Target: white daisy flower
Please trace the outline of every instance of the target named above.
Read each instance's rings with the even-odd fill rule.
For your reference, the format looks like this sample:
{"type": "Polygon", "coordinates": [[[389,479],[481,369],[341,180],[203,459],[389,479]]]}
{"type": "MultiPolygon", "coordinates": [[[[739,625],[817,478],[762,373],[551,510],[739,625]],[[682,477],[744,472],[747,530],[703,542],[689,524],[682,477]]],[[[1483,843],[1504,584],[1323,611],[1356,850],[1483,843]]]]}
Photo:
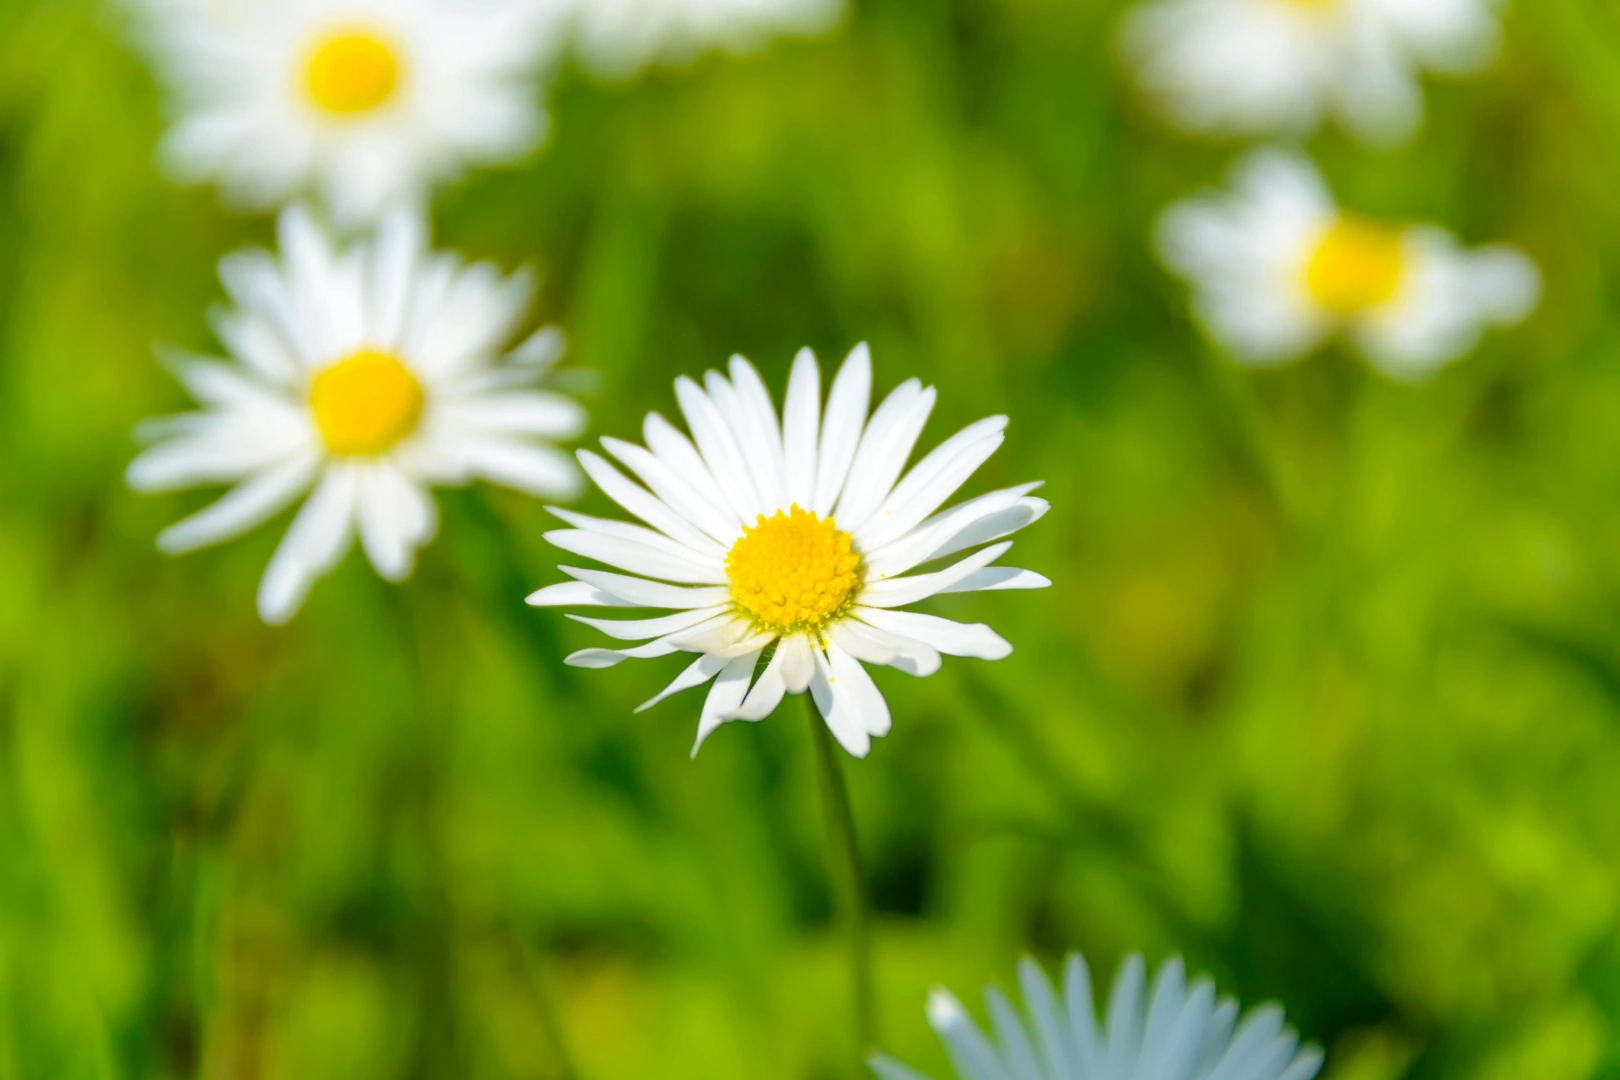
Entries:
{"type": "MultiPolygon", "coordinates": [[[[1116,977],[1102,1022],[1096,1018],[1089,972],[1084,960],[1075,953],[1066,965],[1062,1000],[1058,999],[1040,966],[1027,958],[1018,969],[1027,1015],[1020,1015],[1004,994],[993,986],[984,991],[995,1042],[983,1036],[956,998],[942,988],[931,995],[926,1013],[961,1080],[1311,1080],[1320,1070],[1324,1057],[1314,1046],[1301,1049],[1295,1032],[1284,1025],[1283,1011],[1275,1005],[1260,1006],[1240,1019],[1237,1001],[1217,998],[1212,982],[1202,977],[1188,984],[1182,962],[1175,958],[1163,964],[1147,987],[1142,957],[1130,956],[1116,977]]],[[[926,1080],[920,1074],[880,1054],[870,1061],[881,1080],[926,1080]]]]}
{"type": "Polygon", "coordinates": [[[588,68],[603,78],[626,77],[660,60],[672,63],[686,62],[711,47],[737,52],[751,51],[773,34],[815,34],[830,28],[843,14],[844,0],[576,0],[575,12],[580,52],[588,68]]]}
{"type": "Polygon", "coordinates": [[[1480,69],[1494,56],[1499,43],[1498,0],[1153,0],[1134,9],[1125,22],[1125,45],[1146,91],[1173,121],[1194,132],[1245,135],[1309,130],[1330,114],[1338,116],[1356,135],[1370,142],[1389,143],[1408,138],[1422,122],[1423,101],[1417,73],[1423,69],[1459,76],[1480,69]]]}
{"type": "Polygon", "coordinates": [[[334,220],[346,226],[375,221],[392,201],[423,201],[433,184],[456,178],[467,167],[512,161],[536,147],[546,128],[536,70],[561,32],[559,0],[131,0],[162,81],[170,88],[175,119],[162,144],[162,160],[180,182],[216,181],[228,199],[255,209],[277,206],[308,192],[321,196],[334,220]]]}
{"type": "Polygon", "coordinates": [[[1392,225],[1341,210],[1312,164],[1297,156],[1267,149],[1243,158],[1234,172],[1231,192],[1217,192],[1178,203],[1164,214],[1158,226],[1158,248],[1167,266],[1192,286],[1194,311],[1215,339],[1244,363],[1268,366],[1299,357],[1342,329],[1370,362],[1397,379],[1417,380],[1474,349],[1486,328],[1508,326],[1526,319],[1540,300],[1540,275],[1534,264],[1515,250],[1501,245],[1465,251],[1448,232],[1432,225],[1392,225]]]}
{"type": "Polygon", "coordinates": [[[281,258],[253,249],[225,257],[219,273],[236,307],[215,312],[214,326],[232,360],[171,356],[174,372],[203,410],[148,423],[139,435],[153,443],[128,468],[128,482],[139,491],[166,491],[213,484],[236,485],[218,501],[160,534],[159,548],[174,555],[237,536],[269,519],[313,488],[266,569],[257,603],[265,622],[281,624],[296,614],[314,580],[336,566],[357,535],[380,576],[402,581],[413,569],[415,554],[437,531],[437,511],[427,488],[484,479],[544,497],[572,498],[582,484],[572,460],[548,441],[574,438],[585,427],[582,407],[560,394],[535,388],[562,351],[561,333],[546,328],[502,356],[530,301],[533,281],[524,273],[503,278],[491,264],[466,265],[455,255],[427,253],[422,219],[404,211],[389,215],[375,238],[338,251],[302,208],[293,207],[279,218],[281,258]]]}
{"type": "Polygon", "coordinates": [[[605,437],[603,447],[646,485],[635,484],[597,454],[581,451],[578,459],[602,491],[648,527],[553,510],[573,528],[547,535],[554,545],[629,573],[561,567],[574,581],[543,588],[528,599],[533,606],[596,606],[667,609],[675,613],[634,622],[573,617],[620,640],[653,640],[624,650],[588,649],[566,658],[571,665],[596,668],[683,651],[700,654],[691,665],[639,712],[680,691],[714,681],[702,709],[692,754],[723,721],[768,717],[787,693],[810,691],[831,732],[849,753],[861,757],[890,728],[890,709],[862,664],[887,664],[918,677],[934,673],[945,654],[993,660],[1008,656],[1012,646],[990,629],[900,609],[939,593],[1046,587],[1050,582],[1033,572],[991,565],[1012,546],[1001,539],[1040,518],[1049,507],[1026,483],[935,512],[1003,442],[1007,417],[995,416],[966,427],[905,472],[905,467],[935,402],[935,391],[912,379],[902,384],[867,418],[871,384],[870,354],[862,345],[854,350],[832,383],[823,415],[819,369],[808,349],[795,358],[780,422],[764,383],[747,360],[732,359],[729,379],[711,370],[702,386],[683,376],[675,386],[691,439],[655,412],[644,422],[645,447],[605,437]],[[969,549],[974,553],[939,569],[914,573],[919,567],[969,549]]]}

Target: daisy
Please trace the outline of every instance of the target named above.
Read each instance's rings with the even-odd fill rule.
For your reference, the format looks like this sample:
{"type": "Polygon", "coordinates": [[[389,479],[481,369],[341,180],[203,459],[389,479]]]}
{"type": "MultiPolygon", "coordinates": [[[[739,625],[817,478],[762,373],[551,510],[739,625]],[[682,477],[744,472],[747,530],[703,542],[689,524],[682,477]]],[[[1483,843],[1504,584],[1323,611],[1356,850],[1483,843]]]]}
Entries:
{"type": "Polygon", "coordinates": [[[547,535],[557,547],[629,572],[561,567],[574,581],[543,588],[528,599],[532,605],[667,609],[674,614],[629,621],[572,617],[619,640],[653,640],[624,650],[591,648],[567,657],[571,665],[595,668],[685,651],[699,656],[642,710],[677,692],[711,682],[692,753],[724,720],[763,720],[787,694],[809,691],[835,739],[858,758],[891,726],[888,706],[863,664],[886,664],[920,677],[939,669],[941,653],[992,660],[1007,657],[1012,647],[986,625],[968,625],[901,609],[939,593],[1046,587],[1050,582],[1033,572],[991,565],[1012,546],[1000,539],[1040,518],[1049,506],[1026,483],[935,512],[1003,442],[1006,417],[984,419],[957,433],[906,472],[904,468],[935,402],[935,391],[912,378],[894,390],[867,420],[872,372],[868,350],[856,347],[832,383],[823,415],[819,369],[808,349],[795,358],[780,421],[763,382],[747,360],[732,359],[729,379],[711,370],[702,385],[683,376],[674,387],[692,438],[654,412],[644,422],[645,447],[606,437],[602,446],[646,486],[635,484],[599,455],[583,450],[577,456],[593,482],[646,527],[554,510],[572,528],[547,535]],[[937,569],[917,569],[971,548],[974,553],[937,569]]]}
{"type": "Polygon", "coordinates": [[[236,485],[218,501],[160,534],[158,547],[173,555],[237,536],[267,520],[312,489],[264,573],[257,604],[266,623],[281,624],[296,614],[314,580],[337,565],[357,535],[373,567],[388,581],[404,580],[413,568],[415,553],[436,531],[438,513],[426,488],[484,479],[543,497],[572,498],[581,483],[569,456],[547,443],[577,436],[585,426],[583,409],[561,394],[534,388],[561,353],[561,334],[546,328],[502,356],[529,303],[533,282],[523,273],[504,278],[489,264],[466,265],[454,255],[427,253],[421,218],[401,211],[387,217],[375,239],[337,250],[301,207],[293,207],[279,218],[280,259],[253,249],[224,258],[219,273],[235,307],[216,312],[215,327],[230,361],[174,355],[170,366],[203,410],[152,422],[140,434],[152,444],[128,468],[128,482],[139,491],[166,491],[213,484],[236,485]]]}
{"type": "Polygon", "coordinates": [[[1218,134],[1253,134],[1307,130],[1334,114],[1364,141],[1387,143],[1407,139],[1421,123],[1424,105],[1417,74],[1423,69],[1454,75],[1474,72],[1495,55],[1499,37],[1496,0],[1154,0],[1136,7],[1125,23],[1125,45],[1145,90],[1172,120],[1190,131],[1218,134]]]}
{"type": "Polygon", "coordinates": [[[1231,193],[1212,193],[1172,206],[1158,224],[1158,248],[1167,266],[1194,288],[1194,311],[1214,338],[1243,362],[1259,366],[1285,362],[1310,351],[1336,332],[1343,331],[1365,357],[1391,377],[1415,381],[1474,349],[1487,327],[1513,325],[1530,315],[1540,299],[1540,276],[1534,264],[1514,249],[1498,246],[1465,251],[1448,232],[1431,225],[1395,225],[1341,210],[1314,167],[1301,157],[1270,150],[1250,154],[1234,171],[1231,193]]]}
{"type": "MultiPolygon", "coordinates": [[[[1311,1080],[1321,1068],[1323,1056],[1315,1047],[1300,1048],[1296,1034],[1284,1025],[1282,1009],[1271,1005],[1255,1008],[1240,1020],[1237,1001],[1217,998],[1212,984],[1202,977],[1188,984],[1182,962],[1175,958],[1163,964],[1147,987],[1141,956],[1128,958],[1115,980],[1102,1022],[1095,1015],[1089,972],[1083,958],[1074,953],[1066,965],[1062,1001],[1057,998],[1041,967],[1027,958],[1018,968],[1027,1016],[1020,1015],[1004,994],[992,986],[985,991],[995,1042],[982,1035],[959,1002],[946,990],[934,990],[927,1007],[928,1020],[941,1040],[960,1080],[1311,1080]]],[[[881,1080],[925,1080],[920,1074],[880,1054],[869,1062],[881,1080]]]]}
{"type": "Polygon", "coordinates": [[[230,200],[253,208],[274,207],[304,193],[320,194],[334,220],[347,226],[375,221],[392,200],[422,200],[434,184],[456,178],[466,167],[511,161],[536,147],[546,126],[535,75],[551,41],[560,35],[558,0],[131,0],[163,82],[170,88],[175,119],[160,150],[167,169],[182,182],[216,181],[230,200]]]}
{"type": "Polygon", "coordinates": [[[579,48],[586,65],[602,78],[626,77],[659,60],[680,64],[712,46],[740,53],[757,47],[773,33],[813,34],[829,28],[843,13],[843,0],[576,0],[579,48]]]}

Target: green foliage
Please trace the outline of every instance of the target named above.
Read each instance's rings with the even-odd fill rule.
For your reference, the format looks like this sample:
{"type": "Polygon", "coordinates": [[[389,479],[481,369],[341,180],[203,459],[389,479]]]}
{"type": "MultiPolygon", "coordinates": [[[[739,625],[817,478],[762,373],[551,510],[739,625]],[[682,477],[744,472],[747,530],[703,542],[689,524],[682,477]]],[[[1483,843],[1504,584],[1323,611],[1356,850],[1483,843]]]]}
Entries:
{"type": "MultiPolygon", "coordinates": [[[[1620,798],[1620,335],[1613,278],[1620,249],[1620,18],[1605,0],[1516,0],[1503,59],[1481,79],[1430,86],[1431,124],[1410,149],[1372,155],[1327,131],[1310,148],[1351,206],[1522,245],[1548,276],[1543,311],[1423,387],[1396,386],[1336,350],[1275,372],[1246,373],[1208,350],[1146,248],[1153,214],[1172,199],[1220,180],[1237,145],[1181,140],[1144,113],[1113,53],[1113,0],[866,0],[840,33],[606,87],[563,73],[550,145],[522,167],[473,178],[440,204],[442,243],[544,275],[540,320],[568,328],[572,364],[600,372],[593,432],[634,437],[646,410],[672,411],[671,380],[745,352],[780,389],[794,349],[810,343],[827,364],[869,339],[882,390],[915,373],[941,388],[931,439],[996,410],[1014,422],[975,490],[1044,477],[1054,512],[1019,540],[1017,561],[1055,579],[1047,593],[944,597],[933,611],[995,624],[1018,648],[998,665],[959,660],[925,682],[881,671],[895,732],[848,772],[876,901],[880,1020],[888,1049],[943,1074],[921,1012],[927,986],[1009,982],[1016,955],[1081,948],[1105,971],[1128,951],[1178,952],[1248,1002],[1274,996],[1329,1054],[1331,1080],[1571,1080],[1620,1075],[1620,798]]],[[[562,1077],[550,1000],[581,1079],[746,1080],[843,1076],[852,1051],[842,942],[831,915],[810,740],[797,710],[721,731],[689,762],[697,705],[690,695],[632,714],[677,668],[672,660],[580,673],[559,662],[594,635],[521,599],[559,576],[538,503],[489,488],[444,494],[445,526],[409,586],[392,589],[353,555],[288,629],[268,630],[254,616],[254,585],[284,524],[177,561],[154,552],[155,532],[209,496],[133,497],[122,484],[134,422],[183,403],[148,351],[159,339],[205,350],[219,254],[270,238],[270,223],[159,182],[152,165],[161,105],[114,19],[87,0],[16,0],[0,6],[0,1079],[562,1077]]]]}

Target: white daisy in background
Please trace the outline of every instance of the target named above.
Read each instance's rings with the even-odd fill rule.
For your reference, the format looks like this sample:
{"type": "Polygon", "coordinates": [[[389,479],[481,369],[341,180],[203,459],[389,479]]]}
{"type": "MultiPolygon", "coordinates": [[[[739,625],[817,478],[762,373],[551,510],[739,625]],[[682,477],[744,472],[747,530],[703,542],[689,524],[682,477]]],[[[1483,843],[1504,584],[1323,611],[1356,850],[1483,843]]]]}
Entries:
{"type": "Polygon", "coordinates": [[[1500,42],[1496,0],[1151,0],[1127,15],[1123,40],[1144,89],[1174,123],[1195,132],[1244,135],[1305,131],[1334,114],[1359,136],[1377,144],[1407,139],[1421,123],[1424,106],[1417,74],[1424,69],[1455,76],[1476,71],[1492,59],[1500,42]]]}
{"type": "Polygon", "coordinates": [[[913,378],[896,388],[867,420],[872,365],[863,345],[854,350],[832,384],[823,415],[819,369],[808,349],[794,360],[781,421],[758,373],[740,356],[730,363],[730,380],[711,370],[702,386],[683,376],[675,387],[692,439],[654,412],[644,422],[645,447],[605,437],[604,448],[646,485],[637,485],[596,454],[581,450],[579,461],[602,491],[648,527],[553,510],[573,528],[547,535],[557,546],[630,573],[561,567],[574,581],[543,588],[528,599],[532,605],[669,609],[673,614],[633,622],[573,617],[620,640],[653,640],[625,650],[589,649],[566,658],[574,666],[597,668],[684,651],[700,655],[642,710],[681,690],[714,681],[701,712],[693,753],[724,720],[763,720],[787,694],[810,691],[832,734],[849,753],[861,757],[891,727],[888,705],[862,664],[888,664],[918,677],[934,673],[945,654],[993,660],[1008,656],[1012,646],[990,629],[900,609],[939,593],[1046,587],[1047,579],[1029,571],[991,565],[1012,546],[995,542],[1040,518],[1049,507],[1028,484],[987,494],[935,513],[1000,445],[1007,419],[997,416],[969,425],[905,472],[905,467],[935,402],[935,391],[913,378]],[[917,572],[919,567],[969,549],[975,553],[939,569],[917,572]]]}
{"type": "Polygon", "coordinates": [[[252,249],[222,259],[220,276],[236,307],[215,312],[214,326],[232,361],[174,356],[172,369],[204,410],[151,422],[140,435],[153,443],[129,466],[128,481],[139,491],[167,491],[212,484],[236,485],[218,501],[160,534],[158,544],[167,553],[184,552],[239,535],[272,517],[313,488],[264,573],[257,603],[263,619],[277,625],[295,615],[314,580],[337,565],[357,535],[374,568],[390,582],[409,576],[417,552],[436,532],[437,512],[427,488],[484,479],[544,497],[572,498],[582,485],[571,458],[548,442],[576,437],[585,427],[582,407],[560,394],[534,388],[562,352],[561,334],[546,328],[503,355],[530,302],[533,281],[524,273],[503,278],[491,264],[465,265],[457,255],[427,253],[421,218],[398,210],[385,220],[376,238],[338,251],[302,208],[293,207],[279,218],[281,258],[252,249]]]}
{"type": "Polygon", "coordinates": [[[1393,225],[1341,210],[1314,167],[1301,157],[1267,149],[1244,158],[1235,169],[1231,192],[1216,192],[1177,204],[1162,215],[1157,244],[1167,266],[1192,286],[1194,311],[1215,339],[1241,361],[1255,365],[1279,364],[1312,350],[1335,332],[1344,331],[1366,358],[1393,378],[1416,380],[1473,350],[1487,327],[1509,326],[1525,319],[1540,301],[1540,275],[1534,264],[1516,250],[1500,246],[1465,251],[1448,232],[1431,225],[1393,225]]]}
{"type": "MultiPolygon", "coordinates": [[[[1314,1046],[1301,1049],[1296,1034],[1284,1025],[1283,1011],[1275,1005],[1259,1006],[1240,1019],[1237,1001],[1217,998],[1212,983],[1202,977],[1188,984],[1182,962],[1175,958],[1163,964],[1147,987],[1143,961],[1138,955],[1128,958],[1115,980],[1103,1020],[1096,1018],[1088,967],[1078,954],[1069,957],[1060,1001],[1039,965],[1027,959],[1020,964],[1019,975],[1027,1015],[1021,1015],[998,988],[986,988],[985,996],[995,1041],[982,1035],[959,1002],[946,990],[933,992],[926,1013],[961,1080],[1311,1080],[1321,1069],[1324,1057],[1314,1046]]],[[[922,1075],[880,1054],[870,1061],[881,1080],[925,1080],[922,1075]]]]}
{"type": "Polygon", "coordinates": [[[322,196],[333,219],[344,226],[375,221],[394,200],[423,201],[433,184],[456,178],[466,167],[513,161],[537,146],[547,126],[536,73],[560,39],[561,0],[129,0],[172,101],[174,121],[162,144],[162,160],[181,182],[216,181],[229,200],[254,208],[270,208],[311,192],[322,196]]]}
{"type": "Polygon", "coordinates": [[[604,78],[623,78],[659,61],[678,63],[688,61],[711,47],[741,53],[756,48],[774,34],[815,34],[831,28],[843,14],[844,0],[574,0],[579,49],[587,68],[604,78]]]}

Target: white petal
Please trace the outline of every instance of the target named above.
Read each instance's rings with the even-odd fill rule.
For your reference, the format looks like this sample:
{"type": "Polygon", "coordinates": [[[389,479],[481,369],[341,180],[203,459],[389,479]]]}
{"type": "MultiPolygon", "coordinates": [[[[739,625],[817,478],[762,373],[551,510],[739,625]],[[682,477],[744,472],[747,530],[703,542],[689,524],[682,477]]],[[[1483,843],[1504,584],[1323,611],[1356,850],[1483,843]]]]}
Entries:
{"type": "Polygon", "coordinates": [[[722,557],[740,533],[733,520],[712,508],[699,492],[648,450],[614,438],[603,438],[603,446],[634,472],[673,513],[668,533],[696,550],[706,550],[722,557]]]}
{"type": "Polygon", "coordinates": [[[1142,957],[1132,954],[1122,965],[1113,982],[1108,1003],[1105,1024],[1107,1047],[1105,1070],[1108,1075],[1129,1075],[1134,1071],[1143,1035],[1142,997],[1145,975],[1142,957]]]}
{"type": "Polygon", "coordinates": [[[513,390],[439,402],[438,409],[441,417],[475,432],[484,431],[513,435],[527,435],[559,440],[574,439],[584,431],[586,424],[586,410],[575,401],[561,394],[537,390],[513,390]]]}
{"type": "Polygon", "coordinates": [[[289,620],[302,604],[313,581],[334,567],[341,559],[352,542],[356,480],[354,467],[341,464],[329,467],[325,476],[295,518],[267,567],[259,588],[258,605],[262,619],[272,625],[280,625],[289,620]]]}
{"type": "Polygon", "coordinates": [[[879,407],[865,433],[850,472],[850,477],[834,514],[841,529],[852,532],[859,529],[889,494],[904,468],[932,410],[937,395],[933,387],[921,388],[917,380],[910,380],[899,388],[879,407]]]}
{"type": "Polygon", "coordinates": [[[731,657],[762,649],[776,638],[775,631],[758,630],[749,620],[730,615],[670,636],[684,650],[731,657]]]}
{"type": "MultiPolygon", "coordinates": [[[[710,401],[727,426],[738,449],[739,457],[759,500],[757,505],[767,514],[782,506],[781,469],[772,461],[772,441],[762,420],[756,416],[751,402],[745,399],[727,379],[714,370],[705,373],[705,390],[710,401]]],[[[778,460],[781,452],[779,441],[775,450],[778,460]]]]}
{"type": "Polygon", "coordinates": [[[1044,1073],[1040,1075],[1060,1078],[1081,1075],[1073,1064],[1073,1058],[1068,1036],[1065,1032],[1051,984],[1041,966],[1026,956],[1018,964],[1018,976],[1024,1002],[1033,1027],[1044,1073]]]}
{"type": "Polygon", "coordinates": [[[1064,1001],[1077,1062],[1081,1076],[1102,1076],[1102,1055],[1098,1043],[1097,1024],[1089,968],[1080,953],[1071,953],[1065,965],[1064,980],[1064,1001]]]}
{"type": "Polygon", "coordinates": [[[903,535],[930,515],[965,482],[1002,444],[1007,417],[996,416],[971,425],[939,446],[906,475],[868,520],[860,526],[856,540],[863,550],[874,550],[903,535]]]}
{"type": "Polygon", "coordinates": [[[1012,653],[1012,646],[985,624],[964,624],[922,613],[857,607],[854,614],[874,627],[923,643],[943,654],[999,661],[1012,653]]]}
{"type": "Polygon", "coordinates": [[[813,510],[821,517],[826,517],[838,502],[865,426],[870,402],[871,378],[870,353],[863,342],[852,351],[835,378],[829,393],[818,453],[813,510]]]}
{"type": "Polygon", "coordinates": [[[842,620],[834,626],[830,636],[854,656],[865,663],[891,666],[915,677],[927,677],[937,672],[942,664],[940,653],[923,642],[882,629],[856,618],[842,620]]]}
{"type": "Polygon", "coordinates": [[[568,455],[550,446],[527,444],[499,438],[457,440],[457,449],[473,474],[489,481],[537,496],[567,499],[576,498],[582,488],[581,477],[568,455]]]}
{"type": "Polygon", "coordinates": [[[649,619],[637,620],[605,620],[569,614],[568,618],[599,630],[619,640],[639,640],[675,634],[715,617],[727,609],[718,605],[649,619]]]}
{"type": "Polygon", "coordinates": [[[640,605],[623,600],[582,581],[568,581],[544,587],[526,597],[527,605],[538,607],[595,606],[622,607],[639,607],[640,605]]]}
{"type": "Polygon", "coordinates": [[[293,456],[252,475],[211,505],[159,533],[156,546],[167,554],[176,555],[239,535],[276,515],[308,488],[315,475],[320,459],[313,452],[293,456]]]}
{"type": "Polygon", "coordinates": [[[784,402],[783,427],[785,498],[789,504],[810,510],[814,497],[820,405],[820,375],[813,353],[807,348],[801,350],[794,361],[784,402]]]}
{"type": "Polygon", "coordinates": [[[993,566],[976,571],[955,584],[940,590],[939,594],[1002,590],[1030,590],[1050,587],[1052,583],[1048,578],[1032,571],[1009,567],[993,566]]]}
{"type": "Polygon", "coordinates": [[[721,671],[704,703],[691,755],[694,759],[704,741],[740,706],[748,691],[750,681],[760,653],[756,650],[732,659],[721,671]]]}
{"type": "Polygon", "coordinates": [[[868,1058],[866,1063],[881,1080],[929,1080],[924,1075],[883,1054],[875,1054],[868,1058]]]}
{"type": "Polygon", "coordinates": [[[884,736],[890,731],[892,720],[886,700],[861,663],[838,645],[836,641],[828,641],[826,647],[831,683],[836,699],[847,699],[867,734],[876,737],[884,736]]]}
{"type": "Polygon", "coordinates": [[[1002,542],[981,550],[943,570],[932,573],[895,578],[869,583],[862,590],[859,603],[868,607],[894,608],[917,602],[961,582],[974,572],[986,566],[1010,549],[1012,542],[1002,542]]]}
{"type": "Polygon", "coordinates": [[[689,559],[695,559],[707,566],[709,562],[722,567],[725,552],[700,534],[694,536],[702,546],[695,549],[683,541],[672,539],[666,534],[631,523],[576,513],[562,508],[548,505],[546,510],[579,529],[635,541],[689,559]]]}
{"type": "Polygon", "coordinates": [[[864,758],[870,750],[870,736],[859,708],[860,697],[855,693],[834,687],[834,677],[827,658],[818,647],[811,650],[815,665],[815,672],[810,681],[810,692],[828,728],[842,747],[854,757],[864,758]]]}
{"type": "Polygon", "coordinates": [[[778,651],[783,657],[782,673],[788,693],[802,694],[809,686],[815,670],[812,644],[804,634],[796,634],[782,639],[778,646],[778,651]]]}
{"type": "MultiPolygon", "coordinates": [[[[757,487],[768,502],[786,508],[785,469],[781,431],[773,402],[756,369],[742,357],[734,356],[730,362],[731,386],[739,407],[735,416],[730,417],[749,466],[753,468],[757,487]]],[[[711,388],[711,395],[718,404],[720,399],[711,388]]]]}
{"type": "Polygon", "coordinates": [[[772,713],[777,708],[786,692],[786,685],[782,672],[785,654],[779,646],[761,675],[737,710],[725,719],[759,721],[772,713]]]}
{"type": "MultiPolygon", "coordinates": [[[[966,532],[980,521],[1018,506],[1028,493],[1041,485],[1037,482],[989,493],[944,510],[922,522],[904,535],[880,548],[867,548],[863,554],[863,564],[868,574],[879,578],[895,576],[919,564],[942,556],[956,534],[966,532]]],[[[1045,505],[1043,500],[1031,500],[1032,508],[1045,505]]],[[[979,542],[1000,538],[993,535],[979,542]]]]}
{"type": "Polygon", "coordinates": [[[576,455],[580,463],[593,482],[611,499],[627,511],[661,532],[698,550],[705,541],[699,531],[677,511],[661,499],[627,479],[604,459],[590,451],[581,449],[576,455]]]}
{"type": "Polygon", "coordinates": [[[643,434],[647,446],[671,472],[687,481],[733,530],[738,528],[740,520],[725,496],[696,448],[688,438],[658,413],[649,413],[644,423],[643,434]]]}
{"type": "Polygon", "coordinates": [[[377,572],[386,580],[398,582],[408,577],[413,568],[416,550],[430,539],[437,529],[437,511],[432,499],[389,462],[369,462],[357,467],[357,518],[362,546],[377,572]]]}
{"type": "Polygon", "coordinates": [[[677,398],[700,453],[728,505],[741,521],[752,523],[765,504],[744,464],[734,435],[714,404],[692,380],[683,376],[675,382],[677,398]]]}
{"type": "Polygon", "coordinates": [[[929,1023],[941,1040],[958,1075],[966,1080],[1006,1080],[1006,1075],[991,1046],[970,1019],[958,1000],[946,990],[937,988],[929,994],[926,1011],[929,1023]]]}
{"type": "Polygon", "coordinates": [[[714,678],[731,660],[727,658],[705,654],[701,656],[690,665],[658,694],[639,705],[634,711],[639,714],[651,708],[672,695],[703,684],[714,678]]]}
{"type": "Polygon", "coordinates": [[[509,353],[506,359],[509,364],[543,371],[554,366],[566,352],[567,340],[563,331],[557,326],[548,325],[538,330],[509,353]]]}
{"type": "Polygon", "coordinates": [[[416,208],[401,206],[390,211],[380,225],[369,251],[367,317],[370,340],[378,347],[395,351],[401,344],[408,298],[413,284],[418,254],[426,248],[427,223],[416,208]]]}
{"type": "MultiPolygon", "coordinates": [[[[1005,995],[999,988],[992,986],[985,990],[985,1002],[991,1018],[993,1034],[1000,1051],[1009,1080],[1042,1080],[1032,1046],[1022,1020],[1005,995]]],[[[1161,1080],[1184,1080],[1178,1074],[1160,1073],[1161,1080]]]]}
{"type": "Polygon", "coordinates": [[[641,576],[679,583],[723,585],[728,581],[724,566],[713,560],[679,548],[674,542],[662,537],[663,545],[657,546],[635,539],[585,530],[554,530],[543,534],[545,540],[562,549],[641,576]]]}
{"type": "Polygon", "coordinates": [[[603,571],[561,566],[563,572],[629,604],[642,607],[684,610],[730,603],[730,590],[722,587],[704,587],[694,588],[671,585],[603,571]]]}
{"type": "Polygon", "coordinates": [[[964,527],[940,544],[924,561],[930,561],[1007,536],[1039,520],[1050,510],[1049,504],[1043,499],[1032,497],[1023,497],[1012,507],[982,518],[964,527]]]}

